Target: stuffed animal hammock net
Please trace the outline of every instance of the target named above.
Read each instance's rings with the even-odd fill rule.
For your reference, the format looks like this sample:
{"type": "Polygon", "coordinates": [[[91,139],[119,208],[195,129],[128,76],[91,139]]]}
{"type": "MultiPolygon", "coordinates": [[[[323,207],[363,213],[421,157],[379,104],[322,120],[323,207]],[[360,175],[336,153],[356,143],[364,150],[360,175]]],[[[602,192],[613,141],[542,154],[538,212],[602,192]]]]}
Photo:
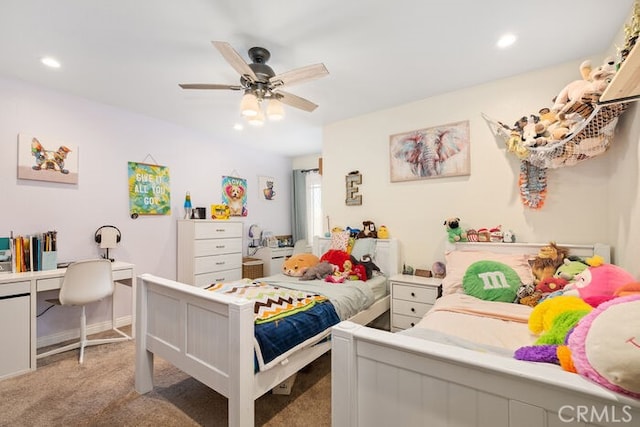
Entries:
{"type": "Polygon", "coordinates": [[[521,161],[519,180],[519,187],[522,203],[531,208],[538,209],[543,206],[546,195],[546,170],[575,165],[583,161],[603,154],[610,146],[613,141],[614,133],[619,117],[628,107],[628,103],[623,103],[605,106],[594,103],[580,105],[579,115],[580,119],[574,123],[570,133],[563,138],[555,140],[551,137],[537,137],[533,143],[524,139],[520,133],[500,122],[483,115],[488,122],[494,134],[504,140],[508,152],[514,153],[521,161]]]}

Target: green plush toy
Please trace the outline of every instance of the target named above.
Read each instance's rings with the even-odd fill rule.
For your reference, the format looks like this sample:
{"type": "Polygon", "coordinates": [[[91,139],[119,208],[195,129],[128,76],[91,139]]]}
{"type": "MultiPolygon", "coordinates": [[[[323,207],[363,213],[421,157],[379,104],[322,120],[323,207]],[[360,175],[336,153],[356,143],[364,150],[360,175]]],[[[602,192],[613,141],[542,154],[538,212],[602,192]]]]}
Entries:
{"type": "Polygon", "coordinates": [[[565,258],[562,265],[557,268],[554,277],[564,279],[568,281],[573,281],[574,277],[585,270],[589,266],[581,261],[571,260],[565,258]]]}
{"type": "Polygon", "coordinates": [[[467,240],[466,232],[460,227],[460,219],[456,217],[457,218],[447,218],[444,222],[448,235],[448,240],[453,243],[456,242],[463,242],[467,240]]]}

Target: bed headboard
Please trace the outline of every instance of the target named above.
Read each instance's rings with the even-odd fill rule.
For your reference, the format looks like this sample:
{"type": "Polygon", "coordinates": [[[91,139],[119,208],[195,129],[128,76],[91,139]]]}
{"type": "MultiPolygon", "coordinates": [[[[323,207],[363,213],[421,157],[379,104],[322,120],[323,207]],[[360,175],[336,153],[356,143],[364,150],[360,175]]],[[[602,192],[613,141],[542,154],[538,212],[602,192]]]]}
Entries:
{"type": "MultiPolygon", "coordinates": [[[[400,272],[400,265],[399,242],[395,239],[376,239],[375,259],[374,262],[388,278],[400,272]]],[[[327,237],[323,237],[315,236],[313,243],[313,254],[320,257],[330,249],[331,243],[331,238],[327,237]]]]}
{"type": "MultiPolygon", "coordinates": [[[[518,242],[514,243],[488,242],[457,242],[452,249],[459,251],[487,251],[495,253],[509,253],[537,255],[540,248],[550,243],[522,243],[518,242]]],[[[599,243],[589,244],[571,244],[557,243],[557,245],[568,249],[570,255],[577,256],[583,258],[591,257],[595,255],[599,255],[603,258],[605,263],[611,263],[611,249],[609,245],[599,243]]]]}

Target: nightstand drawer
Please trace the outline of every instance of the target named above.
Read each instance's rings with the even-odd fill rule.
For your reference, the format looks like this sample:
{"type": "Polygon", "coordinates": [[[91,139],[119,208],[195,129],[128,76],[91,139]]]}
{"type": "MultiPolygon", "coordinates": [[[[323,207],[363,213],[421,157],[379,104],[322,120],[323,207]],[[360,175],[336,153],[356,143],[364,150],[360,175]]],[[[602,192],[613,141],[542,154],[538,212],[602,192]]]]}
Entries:
{"type": "Polygon", "coordinates": [[[401,285],[393,282],[393,298],[399,300],[414,301],[433,304],[438,296],[438,289],[433,287],[424,287],[401,285]]]}
{"type": "Polygon", "coordinates": [[[433,304],[429,304],[410,301],[398,300],[394,298],[392,303],[393,309],[393,314],[399,314],[421,318],[427,311],[433,307],[433,304]]]}
{"type": "Polygon", "coordinates": [[[421,319],[420,317],[415,317],[396,314],[394,313],[392,316],[391,326],[392,324],[392,331],[402,330],[410,328],[416,325],[421,319]]]}

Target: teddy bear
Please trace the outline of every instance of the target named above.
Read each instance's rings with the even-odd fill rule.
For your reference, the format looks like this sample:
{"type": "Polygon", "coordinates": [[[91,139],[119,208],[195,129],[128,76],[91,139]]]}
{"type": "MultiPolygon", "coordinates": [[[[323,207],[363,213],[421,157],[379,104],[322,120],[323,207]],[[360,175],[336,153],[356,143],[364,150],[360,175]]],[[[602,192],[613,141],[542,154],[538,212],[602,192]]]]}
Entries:
{"type": "Polygon", "coordinates": [[[358,232],[357,238],[377,238],[377,233],[375,225],[372,221],[368,220],[364,221],[363,222],[363,229],[358,232]]]}
{"type": "Polygon", "coordinates": [[[466,241],[466,233],[460,226],[460,218],[452,217],[445,219],[444,224],[446,228],[449,242],[462,242],[466,241]]]}
{"type": "Polygon", "coordinates": [[[566,85],[555,98],[552,110],[559,113],[566,112],[578,102],[587,103],[595,103],[606,88],[615,74],[615,62],[610,58],[606,58],[603,64],[593,69],[590,60],[583,61],[580,68],[582,79],[573,81],[566,85]]]}

